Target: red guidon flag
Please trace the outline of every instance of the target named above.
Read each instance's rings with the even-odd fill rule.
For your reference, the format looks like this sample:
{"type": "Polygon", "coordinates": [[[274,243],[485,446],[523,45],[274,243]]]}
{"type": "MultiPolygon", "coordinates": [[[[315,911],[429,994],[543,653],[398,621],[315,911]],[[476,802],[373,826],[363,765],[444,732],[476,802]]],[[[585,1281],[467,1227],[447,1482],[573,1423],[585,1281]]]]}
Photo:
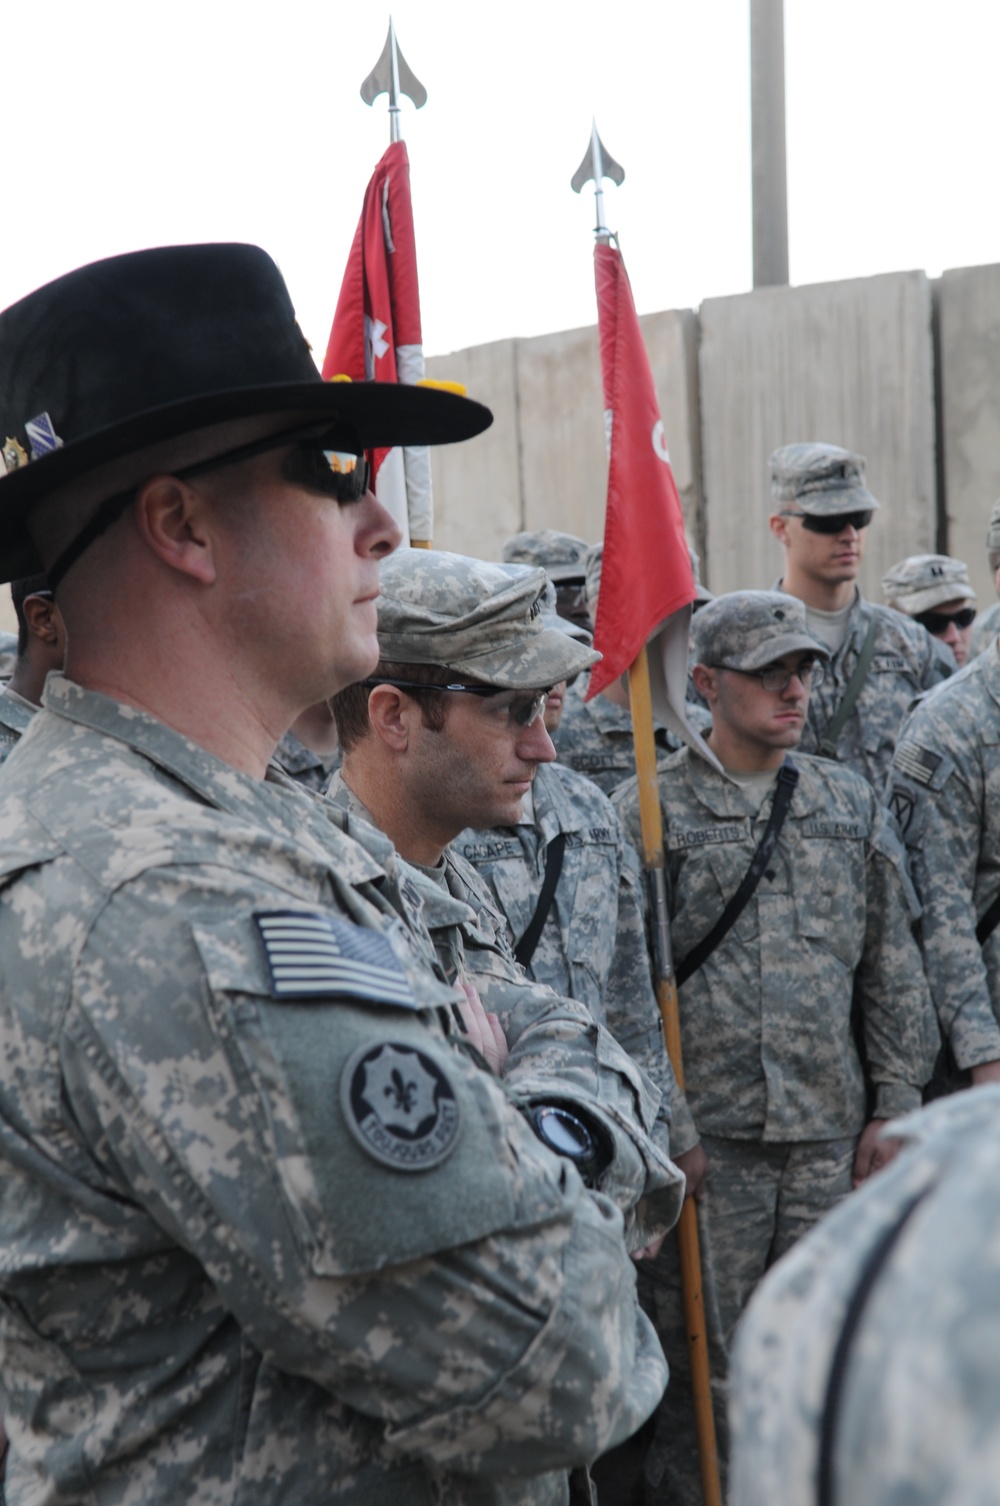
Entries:
{"type": "Polygon", "coordinates": [[[690,610],[696,591],[680,501],[672,473],[664,429],[647,354],[621,252],[599,241],[594,250],[606,430],[609,444],[609,473],[601,580],[595,620],[595,646],[604,656],[590,671],[588,700],[625,673],[650,638],[650,675],[656,716],[710,757],[700,737],[688,724],[684,710],[687,675],[687,645],[690,610]]]}
{"type": "MultiPolygon", "coordinates": [[[[424,377],[416,255],[409,181],[409,163],[404,141],[391,144],[377,166],[367,188],[362,211],[346,269],[322,369],[323,378],[415,383],[424,377]]],[[[395,447],[372,452],[376,494],[402,528],[405,541],[429,541],[433,534],[433,511],[429,457],[426,448],[395,447]]]]}

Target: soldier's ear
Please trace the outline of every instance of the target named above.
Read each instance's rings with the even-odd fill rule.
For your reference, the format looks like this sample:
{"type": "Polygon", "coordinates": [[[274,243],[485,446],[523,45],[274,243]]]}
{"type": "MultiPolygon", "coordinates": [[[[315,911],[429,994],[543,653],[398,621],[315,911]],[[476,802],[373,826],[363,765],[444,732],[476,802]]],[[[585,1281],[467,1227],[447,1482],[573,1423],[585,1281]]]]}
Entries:
{"type": "Polygon", "coordinates": [[[696,664],[691,672],[693,682],[697,690],[711,706],[717,697],[717,671],[710,667],[702,664],[696,664]]]}
{"type": "Polygon", "coordinates": [[[378,685],[373,687],[369,696],[368,707],[369,720],[374,733],[383,744],[395,752],[404,752],[409,744],[411,725],[414,718],[420,718],[420,709],[415,699],[391,685],[378,685]]]}
{"type": "Polygon", "coordinates": [[[769,516],[768,522],[770,530],[777,540],[783,545],[787,544],[789,533],[786,518],[780,514],[774,513],[769,516]]]}
{"type": "Polygon", "coordinates": [[[25,598],[22,605],[22,610],[31,634],[50,646],[57,646],[62,628],[61,619],[55,603],[51,596],[32,595],[25,598]]]}

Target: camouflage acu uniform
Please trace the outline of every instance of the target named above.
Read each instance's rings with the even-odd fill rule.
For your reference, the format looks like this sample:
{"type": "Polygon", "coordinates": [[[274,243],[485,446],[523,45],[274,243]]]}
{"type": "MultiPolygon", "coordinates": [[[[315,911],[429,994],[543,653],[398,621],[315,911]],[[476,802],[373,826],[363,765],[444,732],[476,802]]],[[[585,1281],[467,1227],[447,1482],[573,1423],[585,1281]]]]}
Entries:
{"type": "MultiPolygon", "coordinates": [[[[876,623],[874,654],[853,709],[837,741],[836,759],[864,777],[880,792],[884,785],[899,728],[913,699],[955,671],[952,653],[916,623],[890,608],[867,602],[856,587],[845,637],[827,667],[823,683],[810,696],[808,720],[800,745],[803,752],[817,752],[839,709],[864,646],[872,620],[876,623]]],[[[881,506],[866,486],[864,458],[839,446],[818,442],[798,442],[778,448],[770,458],[772,496],[778,508],[790,502],[807,516],[826,517],[859,512],[870,515],[881,506]]]]}
{"type": "MultiPolygon", "coordinates": [[[[721,1387],[732,1328],[762,1271],[849,1190],[855,1144],[867,1117],[889,1117],[917,1106],[935,1057],[936,1032],[902,885],[903,855],[870,787],[856,775],[824,760],[795,755],[800,778],[767,871],[727,937],[679,990],[686,1095],[711,1166],[707,1190],[699,1206],[706,1284],[706,1316],[714,1381],[721,1387]],[[858,994],[872,1105],[866,1104],[866,1080],[850,1026],[854,993],[858,994]]],[[[710,931],[747,871],[770,812],[773,795],[757,799],[685,749],[659,763],[675,962],[710,931]]],[[[671,1502],[697,1500],[697,1471],[688,1387],[676,1378],[660,1410],[646,1473],[671,1502]]],[[[673,1362],[682,1360],[683,1326],[674,1258],[668,1247],[651,1272],[643,1274],[647,1302],[673,1362]]],[[[638,803],[634,780],[614,797],[628,835],[638,834],[638,803]]]]}
{"type": "Polygon", "coordinates": [[[511,945],[517,945],[531,921],[541,892],[549,846],[560,832],[567,838],[554,898],[528,969],[529,976],[585,1004],[656,1083],[673,1113],[669,1143],[674,1156],[690,1149],[698,1137],[670,1069],[648,961],[638,860],[608,799],[586,778],[558,764],[541,764],[536,771],[530,809],[517,826],[461,833],[452,846],[486,881],[505,920],[511,945]]]}
{"type": "MultiPolygon", "coordinates": [[[[345,836],[334,812],[276,774],[265,784],[241,774],[149,716],[50,676],[44,711],[4,768],[0,820],[0,999],[0,1157],[0,1266],[5,1422],[12,1439],[8,1500],[114,1500],[124,1506],[288,1500],[298,1503],[565,1503],[565,1469],[629,1434],[648,1413],[664,1384],[664,1363],[646,1320],[637,1315],[620,1211],[541,1145],[507,1099],[536,1088],[539,1020],[511,1017],[507,1092],[450,1039],[450,989],[428,968],[429,938],[407,927],[390,846],[372,832],[365,847],[345,836]]],[[[562,1011],[557,1025],[574,1093],[583,1080],[609,1121],[623,1120],[635,1072],[598,1071],[592,1038],[562,1011]]]]}
{"type": "Polygon", "coordinates": [[[902,722],[916,697],[954,673],[954,659],[947,647],[932,637],[923,627],[895,610],[865,600],[858,590],[851,613],[846,639],[828,664],[824,681],[810,697],[808,720],[800,745],[802,752],[816,752],[841,703],[861,653],[873,617],[877,621],[874,656],[852,712],[837,742],[837,761],[865,777],[879,793],[883,789],[902,722]]]}
{"type": "MultiPolygon", "coordinates": [[[[513,958],[503,916],[483,878],[452,846],[437,869],[421,868],[399,859],[403,896],[431,936],[445,977],[465,981],[477,987],[485,1007],[497,1013],[505,1033],[517,1035],[541,1012],[547,1019],[568,1021],[575,1030],[583,1023],[596,1033],[589,1011],[568,997],[557,998],[549,988],[530,982],[513,958]]],[[[625,1206],[632,1207],[650,1186],[638,1227],[630,1231],[629,1244],[637,1247],[671,1226],[679,1213],[680,1173],[663,1159],[670,1151],[670,1084],[661,1070],[646,1076],[629,1063],[630,1072],[617,1065],[624,1080],[616,1082],[610,1074],[602,1093],[610,1107],[617,1090],[629,1120],[637,1119],[661,1150],[662,1156],[650,1148],[643,1163],[633,1154],[629,1165],[628,1144],[621,1147],[614,1180],[601,1186],[625,1206]]],[[[557,1079],[568,1094],[573,1078],[573,1064],[554,1040],[543,1040],[534,1061],[543,1093],[547,1079],[557,1079]]],[[[327,799],[349,816],[349,823],[370,823],[372,816],[338,773],[332,781],[327,799]]],[[[621,1056],[610,1041],[598,1050],[604,1061],[622,1063],[621,1056]]],[[[610,1126],[622,1138],[613,1109],[610,1126]]],[[[365,829],[349,824],[350,832],[365,829]]],[[[653,1022],[643,1021],[648,1032],[653,1022]]]]}
{"type": "Polygon", "coordinates": [[[6,687],[0,690],[0,763],[4,762],[28,728],[37,710],[21,696],[6,687]]]}
{"type": "Polygon", "coordinates": [[[903,726],[885,796],[903,832],[914,881],[922,906],[922,942],[928,978],[944,1035],[960,1069],[1000,1058],[1000,927],[980,947],[975,926],[1000,890],[1000,654],[996,643],[943,686],[923,699],[903,726]]]}
{"type": "Polygon", "coordinates": [[[974,622],[970,642],[970,658],[974,657],[993,644],[1000,633],[1000,602],[997,602],[987,610],[979,614],[974,622]]]}
{"type": "Polygon", "coordinates": [[[731,1410],[733,1445],[730,1506],[772,1506],[823,1501],[836,1506],[993,1506],[1000,1478],[1000,1435],[996,1414],[1000,1325],[996,1300],[1000,1227],[1000,1088],[992,1085],[938,1103],[890,1128],[910,1142],[891,1165],[822,1222],[766,1277],[741,1323],[733,1357],[731,1410]]]}
{"type": "Polygon", "coordinates": [[[17,635],[4,632],[0,632],[0,680],[8,680],[13,673],[16,664],[18,640],[17,635]]]}
{"type": "MultiPolygon", "coordinates": [[[[569,768],[585,775],[607,795],[636,773],[631,713],[600,696],[584,701],[590,677],[584,672],[571,684],[567,692],[561,722],[553,737],[559,760],[569,768]]],[[[680,744],[678,739],[664,727],[658,725],[653,729],[657,746],[664,751],[676,751],[680,744]]]]}
{"type": "Polygon", "coordinates": [[[303,787],[318,793],[325,791],[333,774],[340,765],[341,753],[339,749],[329,755],[323,756],[308,748],[290,729],[282,738],[273,756],[273,760],[283,772],[303,787]]]}
{"type": "MultiPolygon", "coordinates": [[[[1000,601],[979,614],[974,624],[970,641],[970,658],[980,653],[992,643],[1000,633],[1000,601]]],[[[991,573],[995,576],[1000,563],[1000,501],[992,506],[987,532],[986,543],[991,573]]]]}

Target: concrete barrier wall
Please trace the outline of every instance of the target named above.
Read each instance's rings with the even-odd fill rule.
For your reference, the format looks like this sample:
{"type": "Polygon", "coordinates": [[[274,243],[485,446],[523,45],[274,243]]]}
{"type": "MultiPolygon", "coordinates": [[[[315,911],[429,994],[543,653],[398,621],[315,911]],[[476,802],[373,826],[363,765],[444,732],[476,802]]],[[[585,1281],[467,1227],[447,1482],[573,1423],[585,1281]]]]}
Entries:
{"type": "Polygon", "coordinates": [[[768,588],[780,570],[781,550],[769,533],[767,518],[772,509],[767,458],[776,447],[797,440],[828,440],[866,456],[870,489],[883,505],[869,533],[861,586],[872,599],[881,600],[880,581],[885,569],[904,555],[934,550],[937,533],[931,289],[924,273],[912,272],[801,288],[766,288],[746,295],[705,301],[700,311],[700,382],[707,582],[716,593],[741,587],[768,588]]]}
{"type": "Polygon", "coordinates": [[[1000,266],[993,265],[945,272],[938,288],[940,344],[940,429],[943,440],[943,472],[949,552],[967,562],[981,610],[995,601],[995,589],[986,554],[985,538],[990,509],[1000,495],[1000,266]]]}
{"type": "MultiPolygon", "coordinates": [[[[464,382],[470,394],[494,409],[494,426],[474,442],[432,450],[436,545],[484,557],[497,557],[506,537],[522,528],[555,527],[594,541],[603,536],[607,473],[600,366],[596,326],[545,336],[492,344],[428,359],[428,376],[464,382]]],[[[672,462],[692,540],[701,549],[700,437],[697,388],[697,321],[693,311],[672,311],[645,316],[641,321],[660,402],[672,462]]]]}

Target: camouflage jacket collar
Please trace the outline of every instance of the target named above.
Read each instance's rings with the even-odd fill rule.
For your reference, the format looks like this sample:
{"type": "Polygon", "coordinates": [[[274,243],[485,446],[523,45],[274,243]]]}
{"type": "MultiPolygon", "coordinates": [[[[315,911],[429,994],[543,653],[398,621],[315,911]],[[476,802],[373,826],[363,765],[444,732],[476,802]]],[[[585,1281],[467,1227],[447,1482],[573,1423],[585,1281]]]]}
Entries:
{"type": "MultiPolygon", "coordinates": [[[[992,643],[969,665],[958,673],[963,676],[974,666],[981,666],[982,682],[994,700],[1000,705],[1000,638],[992,643]]],[[[950,684],[949,680],[943,684],[950,684]]],[[[953,676],[952,681],[957,677],[953,676]]]]}
{"type": "MultiPolygon", "coordinates": [[[[752,814],[746,793],[737,781],[739,776],[722,776],[704,760],[685,748],[676,757],[679,765],[685,769],[689,786],[696,799],[714,816],[735,819],[744,818],[752,814]]],[[[791,757],[800,774],[791,813],[799,817],[814,813],[823,807],[822,790],[819,782],[810,777],[810,758],[791,749],[791,757]]],[[[769,801],[765,801],[765,807],[769,809],[769,801]]]]}
{"type": "Polygon", "coordinates": [[[0,724],[19,734],[26,731],[36,713],[37,708],[32,708],[29,703],[5,687],[0,693],[0,724]]]}
{"type": "Polygon", "coordinates": [[[284,736],[275,751],[274,758],[285,771],[291,774],[299,774],[312,769],[317,769],[325,773],[331,772],[336,759],[336,753],[330,754],[326,759],[305,745],[290,729],[284,736]]]}
{"type": "Polygon", "coordinates": [[[532,788],[534,817],[533,824],[538,828],[547,844],[560,832],[576,832],[590,824],[590,815],[587,809],[571,798],[559,776],[557,764],[543,764],[538,767],[532,788]]]}
{"type": "Polygon", "coordinates": [[[42,696],[45,711],[122,743],[179,782],[210,806],[300,846],[312,846],[322,861],[341,860],[346,881],[352,885],[384,878],[385,870],[367,845],[343,841],[343,824],[323,804],[271,765],[263,781],[232,768],[196,743],[149,714],[82,687],[60,675],[50,673],[42,696]]]}

